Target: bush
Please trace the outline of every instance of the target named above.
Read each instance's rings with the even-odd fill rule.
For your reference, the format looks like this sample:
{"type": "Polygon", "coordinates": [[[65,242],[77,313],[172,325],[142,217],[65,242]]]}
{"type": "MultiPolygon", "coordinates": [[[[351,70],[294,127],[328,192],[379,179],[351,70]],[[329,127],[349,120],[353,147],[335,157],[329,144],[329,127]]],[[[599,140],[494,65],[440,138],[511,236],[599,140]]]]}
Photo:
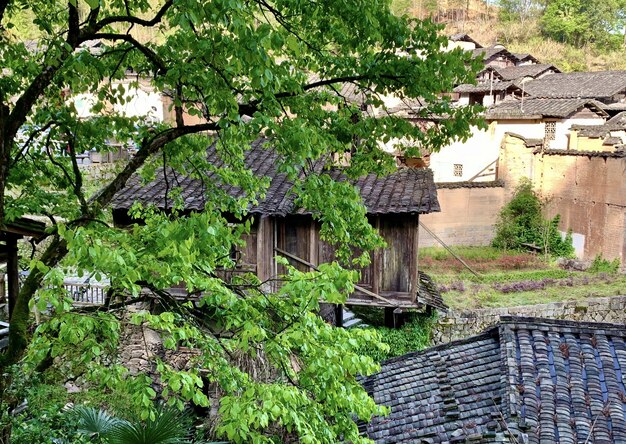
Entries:
{"type": "Polygon", "coordinates": [[[365,349],[360,351],[364,355],[369,356],[377,362],[381,362],[394,357],[421,350],[431,345],[432,329],[436,316],[417,315],[401,327],[396,329],[384,327],[374,328],[379,332],[382,337],[382,341],[389,346],[389,350],[385,352],[375,347],[365,349]]]}
{"type": "Polygon", "coordinates": [[[611,261],[603,258],[601,254],[595,257],[588,271],[592,273],[609,273],[614,274],[618,272],[620,267],[620,262],[617,258],[611,261]]]}
{"type": "Polygon", "coordinates": [[[558,231],[559,215],[552,219],[545,219],[542,214],[543,205],[537,194],[533,191],[531,182],[527,179],[523,179],[518,186],[512,199],[501,211],[496,226],[496,234],[492,243],[495,248],[524,250],[524,244],[529,244],[541,247],[547,253],[553,256],[566,257],[571,257],[574,252],[571,233],[568,233],[564,239],[558,231]]]}

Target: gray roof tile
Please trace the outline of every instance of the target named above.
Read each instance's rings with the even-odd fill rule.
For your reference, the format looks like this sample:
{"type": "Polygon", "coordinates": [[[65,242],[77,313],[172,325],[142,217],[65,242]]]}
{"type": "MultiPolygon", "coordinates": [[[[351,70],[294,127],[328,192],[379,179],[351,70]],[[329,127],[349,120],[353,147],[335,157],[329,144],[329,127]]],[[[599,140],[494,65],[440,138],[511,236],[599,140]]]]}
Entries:
{"type": "Polygon", "coordinates": [[[386,361],[378,374],[363,379],[363,385],[376,401],[392,408],[388,418],[375,418],[368,426],[361,426],[376,443],[443,442],[465,442],[475,439],[483,443],[503,442],[502,436],[510,431],[517,442],[542,443],[572,443],[581,442],[626,443],[626,330],[624,326],[531,318],[502,317],[499,325],[480,335],[386,361]]]}
{"type": "MultiPolygon", "coordinates": [[[[432,171],[427,169],[404,168],[382,178],[372,174],[355,179],[353,183],[359,190],[369,214],[407,213],[426,213],[440,211],[432,171]]],[[[156,172],[156,179],[145,185],[137,174],[132,177],[125,188],[116,194],[111,205],[117,210],[128,210],[136,201],[146,205],[154,205],[162,209],[170,209],[173,203],[174,187],[181,190],[185,210],[204,210],[207,194],[206,183],[217,183],[217,175],[210,174],[202,180],[168,169],[165,175],[162,168],[156,172]]],[[[277,172],[281,158],[275,151],[268,147],[265,139],[258,139],[245,154],[245,164],[256,176],[270,178],[270,184],[264,199],[249,209],[251,213],[282,216],[293,213],[307,213],[294,205],[294,195],[291,191],[293,184],[284,173],[277,172]]],[[[224,163],[213,146],[207,150],[208,161],[213,165],[222,167],[224,163]]],[[[243,191],[236,187],[223,184],[219,187],[235,198],[243,197],[243,191]]],[[[329,174],[338,180],[346,180],[340,169],[330,169],[329,174]]]]}
{"type": "Polygon", "coordinates": [[[600,72],[585,72],[561,73],[530,81],[525,84],[525,91],[531,96],[541,98],[582,98],[609,99],[619,93],[626,91],[626,71],[602,71],[600,72]]]}
{"type": "Polygon", "coordinates": [[[489,108],[486,113],[486,119],[528,118],[549,117],[564,118],[585,107],[592,109],[598,114],[602,116],[607,116],[606,112],[602,110],[602,104],[594,100],[588,99],[551,99],[529,98],[522,100],[515,98],[508,98],[489,108]]]}

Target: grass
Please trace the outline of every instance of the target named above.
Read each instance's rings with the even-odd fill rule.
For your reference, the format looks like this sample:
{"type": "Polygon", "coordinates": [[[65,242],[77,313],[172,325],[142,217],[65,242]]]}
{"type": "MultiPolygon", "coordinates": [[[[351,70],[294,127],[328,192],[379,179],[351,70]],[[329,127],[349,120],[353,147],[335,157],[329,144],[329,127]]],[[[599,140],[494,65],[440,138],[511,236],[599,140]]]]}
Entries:
{"type": "Polygon", "coordinates": [[[472,269],[479,272],[479,278],[470,273],[463,265],[445,250],[441,248],[428,248],[420,249],[420,269],[429,274],[439,286],[445,302],[453,309],[461,310],[468,309],[528,305],[571,300],[580,300],[592,297],[605,297],[626,294],[626,276],[618,273],[569,271],[558,268],[555,264],[544,262],[541,257],[519,252],[503,251],[488,247],[463,247],[453,249],[472,269]]]}

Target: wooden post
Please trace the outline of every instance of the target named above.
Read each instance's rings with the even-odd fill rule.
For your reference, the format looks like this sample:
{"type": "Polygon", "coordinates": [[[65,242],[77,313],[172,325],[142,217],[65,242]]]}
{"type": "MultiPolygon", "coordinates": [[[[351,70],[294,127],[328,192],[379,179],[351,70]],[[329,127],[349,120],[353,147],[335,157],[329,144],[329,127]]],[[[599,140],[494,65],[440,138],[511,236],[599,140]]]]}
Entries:
{"type": "Polygon", "coordinates": [[[419,273],[418,266],[419,244],[419,216],[415,215],[413,220],[411,221],[410,228],[412,232],[412,239],[410,263],[410,280],[409,291],[411,295],[411,302],[416,303],[417,299],[417,295],[419,288],[419,273]]]}
{"type": "Polygon", "coordinates": [[[396,318],[393,307],[385,307],[384,310],[384,321],[385,327],[391,328],[395,328],[396,326],[396,318]]]}
{"type": "MultiPolygon", "coordinates": [[[[372,252],[372,265],[371,282],[372,292],[378,294],[380,291],[380,284],[382,276],[381,263],[382,248],[378,248],[372,252]]],[[[380,219],[377,215],[373,225],[376,230],[380,235],[380,219]]]]}
{"type": "Polygon", "coordinates": [[[12,314],[17,298],[19,290],[19,278],[18,255],[17,241],[18,237],[9,235],[6,237],[7,255],[7,278],[8,298],[9,320],[11,319],[12,314]]]}
{"type": "Polygon", "coordinates": [[[343,327],[343,306],[339,304],[335,304],[335,326],[338,327],[343,327]]]}

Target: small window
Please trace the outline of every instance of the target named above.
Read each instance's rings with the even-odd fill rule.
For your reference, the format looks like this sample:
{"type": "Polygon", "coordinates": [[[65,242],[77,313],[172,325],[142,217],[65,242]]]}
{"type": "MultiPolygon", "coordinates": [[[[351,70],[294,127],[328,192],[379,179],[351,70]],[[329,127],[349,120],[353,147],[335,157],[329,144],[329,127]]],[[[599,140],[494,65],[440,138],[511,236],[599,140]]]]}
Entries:
{"type": "Polygon", "coordinates": [[[461,164],[454,164],[453,167],[453,173],[454,177],[462,177],[463,175],[463,165],[461,164]]]}
{"type": "Polygon", "coordinates": [[[545,122],[545,130],[544,137],[545,141],[550,141],[555,140],[556,126],[556,122],[552,121],[548,122],[545,122]]]}

